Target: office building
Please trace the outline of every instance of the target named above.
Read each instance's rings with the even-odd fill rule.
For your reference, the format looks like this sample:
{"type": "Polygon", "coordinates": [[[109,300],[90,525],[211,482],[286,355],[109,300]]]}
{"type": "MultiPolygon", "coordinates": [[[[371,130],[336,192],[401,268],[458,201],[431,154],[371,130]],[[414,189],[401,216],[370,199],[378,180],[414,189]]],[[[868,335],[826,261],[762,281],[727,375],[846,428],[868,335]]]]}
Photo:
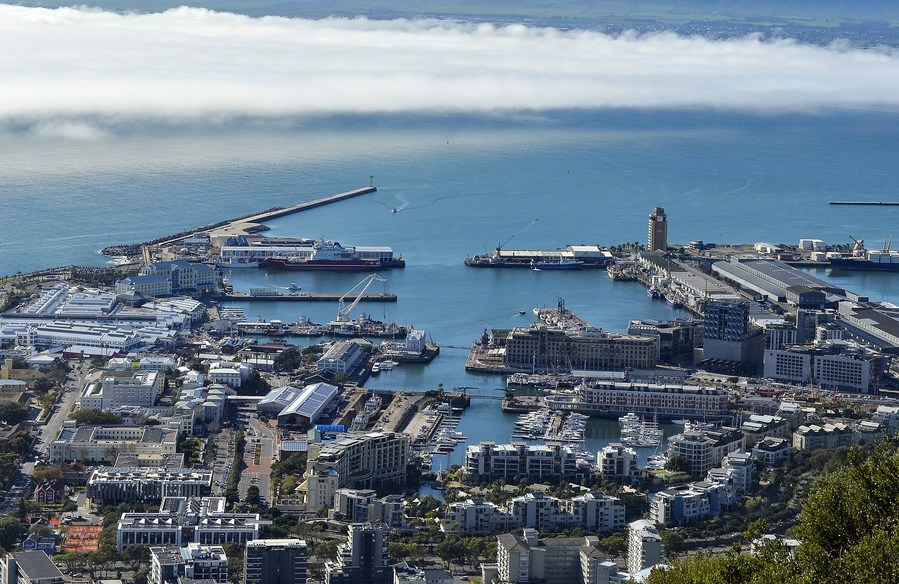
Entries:
{"type": "Polygon", "coordinates": [[[244,558],[244,584],[305,584],[307,576],[307,562],[308,558],[306,541],[297,539],[262,539],[247,543],[244,558]]]}
{"type": "Polygon", "coordinates": [[[167,454],[176,452],[178,431],[157,426],[118,425],[114,426],[85,426],[77,427],[72,420],[64,422],[60,435],[50,443],[49,454],[49,462],[54,463],[72,461],[112,464],[120,453],[151,454],[167,454]]]}
{"type": "Polygon", "coordinates": [[[889,356],[868,352],[858,345],[836,341],[828,341],[816,347],[795,346],[782,350],[766,350],[764,357],[764,377],[796,384],[812,383],[827,389],[845,390],[863,393],[875,393],[882,374],[889,366],[890,360],[889,356]]]}
{"type": "Polygon", "coordinates": [[[94,409],[108,411],[123,406],[138,406],[146,408],[154,406],[159,395],[163,388],[164,375],[157,371],[146,371],[132,372],[109,372],[105,374],[97,381],[86,385],[82,393],[80,405],[81,409],[94,409]]]}
{"type": "Polygon", "coordinates": [[[159,512],[125,512],[119,520],[116,532],[116,543],[118,553],[133,545],[180,545],[190,543],[217,545],[233,542],[241,545],[259,538],[262,528],[271,522],[260,519],[259,513],[227,513],[225,499],[221,497],[166,497],[162,501],[159,512]]]}
{"type": "Polygon", "coordinates": [[[161,501],[166,497],[203,497],[211,494],[213,471],[202,469],[176,469],[99,467],[91,473],[87,483],[87,496],[95,503],[104,505],[130,501],[161,501]]]}
{"type": "Polygon", "coordinates": [[[650,213],[648,223],[648,234],[647,251],[666,251],[668,247],[668,229],[667,216],[662,207],[655,207],[652,213],[650,213]]]}
{"type": "Polygon", "coordinates": [[[703,307],[704,329],[702,367],[709,370],[733,374],[754,374],[761,368],[765,341],[764,329],[749,323],[749,303],[743,300],[731,299],[716,299],[705,302],[703,307]]]}

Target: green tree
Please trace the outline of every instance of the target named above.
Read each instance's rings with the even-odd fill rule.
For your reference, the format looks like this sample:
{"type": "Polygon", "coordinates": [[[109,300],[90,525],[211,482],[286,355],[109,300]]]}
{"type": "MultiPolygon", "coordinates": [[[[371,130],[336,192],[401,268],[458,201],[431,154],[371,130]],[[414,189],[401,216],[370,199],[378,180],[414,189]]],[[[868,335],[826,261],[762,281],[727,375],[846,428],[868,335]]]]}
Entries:
{"type": "Polygon", "coordinates": [[[25,536],[28,530],[27,525],[20,520],[13,517],[0,517],[0,547],[10,551],[14,549],[17,545],[25,536]]]}
{"type": "Polygon", "coordinates": [[[251,506],[258,506],[261,500],[259,487],[255,485],[251,485],[247,490],[246,499],[246,503],[251,506]]]}
{"type": "Polygon", "coordinates": [[[275,357],[273,361],[274,367],[279,371],[293,371],[299,368],[302,364],[302,359],[303,355],[298,347],[290,347],[275,357]]]}
{"type": "Polygon", "coordinates": [[[29,408],[21,403],[12,401],[2,401],[0,404],[0,422],[3,422],[7,424],[17,424],[27,419],[29,412],[29,408]]]}
{"type": "Polygon", "coordinates": [[[122,423],[122,416],[96,409],[82,409],[74,411],[70,414],[69,418],[75,420],[77,425],[113,425],[122,423]]]}
{"type": "Polygon", "coordinates": [[[139,545],[135,545],[127,547],[121,554],[122,560],[128,564],[132,571],[136,572],[142,564],[144,565],[149,564],[151,559],[150,548],[148,545],[143,544],[139,545]]]}
{"type": "Polygon", "coordinates": [[[668,459],[665,465],[666,470],[674,472],[684,472],[688,473],[691,472],[689,461],[684,456],[678,455],[668,459]]]}
{"type": "Polygon", "coordinates": [[[613,557],[621,556],[627,548],[627,540],[625,536],[619,533],[617,533],[602,539],[599,543],[601,548],[607,551],[613,557]]]}

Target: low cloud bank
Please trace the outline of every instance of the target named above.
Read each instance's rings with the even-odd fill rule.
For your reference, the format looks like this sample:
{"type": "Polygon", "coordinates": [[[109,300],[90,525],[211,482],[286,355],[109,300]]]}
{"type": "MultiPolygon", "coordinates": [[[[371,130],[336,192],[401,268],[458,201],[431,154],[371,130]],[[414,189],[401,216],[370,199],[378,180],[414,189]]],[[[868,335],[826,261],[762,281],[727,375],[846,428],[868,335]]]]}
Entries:
{"type": "Polygon", "coordinates": [[[307,20],[276,17],[257,18],[193,8],[180,8],[153,14],[123,14],[75,8],[47,9],[0,5],[0,122],[33,124],[39,134],[91,140],[104,135],[94,126],[136,119],[169,123],[327,114],[414,112],[490,112],[576,108],[720,108],[750,111],[805,111],[833,107],[899,109],[899,54],[890,50],[863,50],[837,44],[827,47],[805,45],[788,39],[766,40],[755,37],[719,40],[665,34],[611,36],[594,32],[508,26],[498,27],[436,21],[344,19],[307,20]]]}

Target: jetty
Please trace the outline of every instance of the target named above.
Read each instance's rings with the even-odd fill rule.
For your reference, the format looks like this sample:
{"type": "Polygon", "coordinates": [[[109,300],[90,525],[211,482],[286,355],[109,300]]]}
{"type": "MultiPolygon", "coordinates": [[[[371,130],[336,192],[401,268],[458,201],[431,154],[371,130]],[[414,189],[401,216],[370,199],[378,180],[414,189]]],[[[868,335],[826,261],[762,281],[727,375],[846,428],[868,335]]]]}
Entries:
{"type": "Polygon", "coordinates": [[[829,205],[841,205],[864,206],[899,206],[899,201],[829,201],[829,205]]]}

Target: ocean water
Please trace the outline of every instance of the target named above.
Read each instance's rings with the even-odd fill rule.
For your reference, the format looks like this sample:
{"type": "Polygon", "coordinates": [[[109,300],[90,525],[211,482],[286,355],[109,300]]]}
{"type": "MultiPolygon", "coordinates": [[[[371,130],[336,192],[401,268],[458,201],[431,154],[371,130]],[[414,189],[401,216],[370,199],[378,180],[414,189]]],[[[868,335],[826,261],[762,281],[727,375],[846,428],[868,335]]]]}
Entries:
{"type": "MultiPolygon", "coordinates": [[[[532,322],[531,307],[556,304],[559,297],[593,324],[622,332],[630,319],[685,316],[647,297],[640,284],[612,282],[603,271],[559,272],[465,268],[462,262],[468,254],[488,252],[501,243],[510,248],[554,248],[577,243],[617,244],[645,240],[647,214],[658,204],[667,209],[671,243],[693,241],[794,243],[813,236],[834,244],[860,238],[877,248],[895,229],[899,207],[837,207],[826,204],[831,199],[899,200],[899,117],[894,113],[839,111],[802,115],[756,115],[709,112],[586,111],[486,117],[446,116],[371,116],[175,128],[121,127],[92,142],[64,142],[11,131],[0,135],[4,158],[0,173],[0,275],[72,263],[101,265],[108,260],[96,252],[105,245],[143,241],[275,206],[283,206],[368,184],[371,176],[379,192],[270,222],[271,235],[322,237],[350,245],[390,245],[407,259],[407,268],[383,273],[387,283],[375,283],[370,291],[393,291],[400,299],[394,304],[360,304],[356,310],[428,330],[434,341],[446,346],[432,365],[399,367],[368,382],[373,388],[425,390],[437,387],[474,386],[487,396],[504,383],[500,376],[465,373],[465,349],[486,328],[506,328],[532,322]]],[[[345,292],[363,275],[234,270],[228,275],[237,290],[266,285],[287,286],[294,282],[306,291],[345,292]]],[[[459,427],[472,440],[507,440],[514,417],[500,414],[497,401],[478,400],[459,427]]],[[[319,323],[334,318],[337,306],[324,303],[263,303],[245,306],[249,316],[292,322],[303,313],[319,323]]],[[[899,275],[830,273],[818,274],[878,299],[895,299],[899,275]]],[[[610,439],[599,431],[588,443],[594,449],[610,439]]]]}

